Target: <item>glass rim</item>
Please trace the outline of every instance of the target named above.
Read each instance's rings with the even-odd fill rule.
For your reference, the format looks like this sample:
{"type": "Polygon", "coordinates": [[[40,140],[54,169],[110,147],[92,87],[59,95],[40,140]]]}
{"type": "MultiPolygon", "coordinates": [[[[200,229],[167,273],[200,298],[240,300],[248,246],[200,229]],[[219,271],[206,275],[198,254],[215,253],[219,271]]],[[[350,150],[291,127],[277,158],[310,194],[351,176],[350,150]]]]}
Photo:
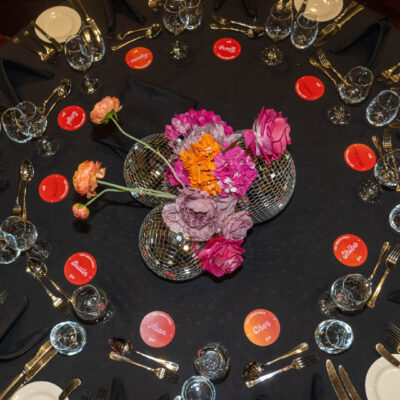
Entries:
{"type": "Polygon", "coordinates": [[[285,21],[289,19],[292,19],[293,15],[291,10],[290,9],[286,7],[280,8],[278,7],[283,7],[278,3],[271,6],[270,11],[269,16],[282,21],[285,21]],[[283,15],[282,10],[287,10],[285,11],[289,14],[286,16],[283,15]],[[276,13],[274,12],[275,10],[276,12],[276,13]]]}
{"type": "Polygon", "coordinates": [[[73,329],[74,335],[74,342],[76,341],[78,334],[77,336],[78,331],[78,327],[81,328],[81,326],[77,323],[73,321],[64,321],[55,325],[52,329],[50,333],[50,340],[53,346],[59,351],[64,351],[69,349],[75,344],[71,342],[70,346],[66,347],[62,347],[56,346],[53,340],[54,335],[57,330],[58,329],[62,327],[67,326],[73,329]]]}
{"type": "Polygon", "coordinates": [[[391,90],[383,90],[376,96],[376,100],[379,105],[384,108],[388,110],[394,110],[400,107],[400,96],[395,92],[391,90]],[[394,95],[397,100],[397,105],[393,107],[389,107],[386,105],[381,104],[380,99],[381,101],[381,96],[385,95],[388,94],[394,95]]]}
{"type": "Polygon", "coordinates": [[[352,83],[354,85],[363,87],[370,86],[372,83],[374,78],[373,73],[371,70],[363,66],[354,66],[346,75],[352,83]],[[369,74],[369,81],[366,83],[356,83],[352,78],[352,73],[354,73],[359,70],[360,70],[369,74]]]}
{"type": "Polygon", "coordinates": [[[301,26],[302,28],[307,29],[313,29],[318,26],[319,23],[317,15],[313,13],[309,12],[303,12],[298,15],[296,19],[297,24],[301,26]],[[314,23],[312,26],[306,26],[300,22],[301,20],[301,18],[303,18],[314,23]],[[316,18],[308,18],[307,15],[315,17],[316,18]]]}
{"type": "Polygon", "coordinates": [[[186,0],[178,0],[180,3],[184,4],[184,7],[180,8],[181,9],[174,10],[170,8],[169,9],[168,1],[165,1],[163,7],[164,10],[167,11],[171,13],[176,13],[176,14],[188,8],[187,5],[186,0]]]}
{"type": "Polygon", "coordinates": [[[212,397],[213,395],[212,399],[215,399],[215,394],[216,394],[214,385],[210,379],[201,375],[194,375],[190,377],[182,384],[181,394],[185,400],[185,392],[191,383],[197,381],[201,381],[206,384],[211,391],[212,397]]]}
{"type": "Polygon", "coordinates": [[[83,311],[76,306],[76,299],[77,295],[79,295],[80,291],[81,291],[87,288],[90,288],[96,292],[98,300],[101,300],[102,296],[103,293],[104,295],[104,300],[106,307],[108,303],[108,301],[107,296],[106,296],[104,291],[101,289],[91,284],[84,284],[75,289],[72,294],[71,297],[72,306],[76,312],[81,313],[89,314],[90,315],[95,313],[97,312],[91,311],[83,311]]]}
{"type": "MultiPolygon", "coordinates": [[[[331,320],[327,320],[330,321],[326,329],[326,333],[327,333],[326,337],[328,342],[332,345],[333,348],[340,349],[345,349],[349,347],[350,346],[340,346],[334,343],[332,343],[329,337],[328,332],[332,325],[334,324],[338,324],[342,327],[348,331],[353,332],[353,330],[350,325],[343,321],[337,319],[333,319],[331,320]]],[[[345,332],[348,333],[350,332],[345,332]]]]}

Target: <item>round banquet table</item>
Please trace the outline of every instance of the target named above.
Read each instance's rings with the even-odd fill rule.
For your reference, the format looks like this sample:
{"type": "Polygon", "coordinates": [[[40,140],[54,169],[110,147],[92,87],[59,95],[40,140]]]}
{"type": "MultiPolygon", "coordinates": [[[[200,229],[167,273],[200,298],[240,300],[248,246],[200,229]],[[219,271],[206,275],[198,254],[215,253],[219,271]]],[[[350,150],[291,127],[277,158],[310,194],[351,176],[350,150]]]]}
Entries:
{"type": "MultiPolygon", "coordinates": [[[[137,42],[152,51],[154,58],[151,66],[142,70],[130,69],[125,62],[125,53],[135,45],[115,52],[110,51],[112,42],[106,38],[107,51],[104,60],[89,71],[102,80],[102,89],[93,96],[84,96],[78,91],[82,76],[70,68],[62,54],[54,66],[43,64],[37,57],[11,42],[1,49],[0,56],[54,72],[53,79],[41,79],[16,71],[10,79],[19,98],[40,104],[64,76],[72,79],[73,89],[69,97],[59,103],[48,119],[48,132],[62,143],[56,157],[41,159],[36,152],[36,143],[18,144],[10,141],[2,131],[0,135],[1,163],[9,181],[9,189],[0,191],[1,219],[8,217],[14,202],[19,166],[26,157],[32,160],[36,175],[28,189],[28,217],[37,227],[40,237],[51,242],[52,252],[47,262],[50,276],[70,293],[76,288],[64,278],[64,263],[71,254],[82,251],[93,254],[99,268],[92,282],[105,290],[113,304],[114,314],[110,322],[86,327],[88,340],[83,352],[72,357],[58,355],[35,379],[51,381],[62,387],[70,378],[80,377],[85,388],[109,387],[114,376],[123,380],[128,399],[155,400],[168,391],[172,399],[181,387],[159,380],[147,371],[109,360],[107,339],[111,337],[129,337],[139,350],[180,363],[180,384],[194,373],[193,358],[200,346],[209,342],[221,342],[231,354],[231,367],[227,379],[216,386],[218,399],[252,400],[257,398],[310,400],[313,373],[321,374],[324,394],[317,400],[332,400],[336,398],[325,370],[325,360],[330,357],[318,349],[313,338],[315,327],[325,318],[319,311],[317,300],[336,278],[348,273],[358,272],[368,276],[376,262],[382,243],[387,240],[394,244],[399,237],[388,227],[388,214],[398,201],[398,192],[385,190],[381,203],[371,206],[364,204],[357,198],[357,188],[361,181],[372,177],[372,171],[358,172],[348,167],[344,160],[344,150],[353,143],[363,143],[372,147],[371,136],[383,131],[369,125],[365,117],[366,104],[386,85],[375,80],[367,102],[351,108],[351,124],[342,128],[332,125],[327,118],[327,109],[340,101],[330,81],[308,63],[316,48],[297,51],[287,39],[279,45],[287,57],[284,65],[275,69],[266,67],[259,59],[260,51],[271,42],[267,39],[252,40],[235,32],[210,30],[212,3],[206,1],[204,23],[199,29],[180,35],[193,51],[193,58],[189,64],[176,64],[169,60],[166,48],[173,38],[165,29],[159,39],[137,42]],[[78,221],[72,215],[71,206],[81,198],[73,191],[72,176],[79,163],[85,160],[98,160],[107,167],[106,180],[123,185],[123,160],[108,147],[96,142],[96,135],[120,135],[113,125],[96,129],[89,120],[78,131],[68,132],[57,126],[57,115],[65,106],[78,105],[89,114],[94,104],[106,95],[121,97],[128,78],[142,80],[198,101],[198,109],[212,110],[236,130],[250,127],[262,106],[282,111],[291,126],[292,144],[289,149],[295,161],[297,179],[294,194],[287,208],[274,219],[253,227],[245,242],[245,260],[243,266],[230,276],[218,281],[206,273],[189,282],[175,283],[159,278],[144,265],[138,246],[138,236],[141,223],[150,210],[136,202],[129,194],[108,194],[97,202],[88,221],[78,221]],[[317,351],[322,361],[301,371],[289,372],[248,390],[240,376],[244,366],[251,360],[267,361],[282,354],[302,341],[308,341],[312,352],[317,351]],[[258,307],[270,310],[278,317],[282,330],[275,344],[265,347],[254,346],[245,336],[243,324],[247,314],[258,307]],[[176,323],[176,335],[169,345],[160,349],[149,348],[140,339],[139,326],[144,316],[154,310],[166,311],[176,323]],[[332,251],[334,239],[347,232],[362,237],[368,248],[368,258],[361,267],[351,268],[339,263],[332,251]],[[66,200],[53,204],[42,201],[38,191],[39,183],[49,174],[62,174],[70,180],[71,188],[66,200]],[[318,76],[325,85],[325,93],[318,101],[305,101],[297,95],[294,88],[297,80],[306,75],[318,76]],[[223,37],[235,38],[241,45],[241,55],[232,61],[223,61],[213,54],[213,43],[223,37]]],[[[343,363],[360,395],[365,398],[364,382],[368,368],[378,357],[374,344],[383,341],[385,320],[400,324],[399,305],[387,300],[387,293],[400,287],[399,271],[395,269],[389,276],[374,310],[367,309],[359,315],[341,317],[354,329],[355,341],[348,351],[332,358],[335,365],[343,363]]],[[[12,332],[13,337],[40,327],[51,327],[62,320],[39,285],[25,271],[25,257],[20,257],[15,263],[0,266],[0,288],[6,288],[12,297],[29,296],[30,303],[28,310],[12,332]]],[[[395,49],[400,39],[400,33],[392,26],[373,67],[376,74],[399,61],[395,49]]],[[[354,36],[362,29],[382,17],[366,9],[323,47],[328,48],[354,36]]],[[[351,51],[338,55],[328,54],[334,65],[344,73],[354,66],[364,63],[370,49],[368,44],[360,44],[351,51]]],[[[0,363],[0,388],[5,388],[36,350],[12,361],[0,363]]],[[[219,12],[223,16],[250,22],[240,0],[227,0],[219,12]]],[[[105,34],[106,28],[103,8],[98,0],[84,0],[87,9],[105,34]]],[[[130,133],[140,137],[162,131],[169,120],[159,120],[155,113],[151,127],[144,123],[141,130],[130,133]]],[[[117,30],[122,32],[140,26],[126,14],[117,13],[117,30]]],[[[136,3],[147,17],[146,23],[161,22],[161,15],[152,13],[143,0],[136,3]]],[[[263,23],[272,1],[260,2],[258,23],[263,23]]],[[[125,116],[121,110],[121,118],[135,120],[135,112],[125,116]]],[[[133,91],[123,95],[142,102],[133,91]]],[[[288,364],[287,360],[276,367],[288,364]]]]}

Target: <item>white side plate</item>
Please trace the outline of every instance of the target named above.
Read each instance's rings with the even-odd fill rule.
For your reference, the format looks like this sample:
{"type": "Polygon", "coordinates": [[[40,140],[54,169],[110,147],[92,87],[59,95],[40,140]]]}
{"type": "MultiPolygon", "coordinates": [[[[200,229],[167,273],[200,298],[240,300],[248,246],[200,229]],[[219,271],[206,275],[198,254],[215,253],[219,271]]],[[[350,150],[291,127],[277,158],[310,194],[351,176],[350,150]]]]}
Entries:
{"type": "MultiPolygon", "coordinates": [[[[335,18],[341,11],[343,7],[343,0],[308,0],[305,12],[310,12],[316,15],[319,22],[323,22],[331,20],[335,18]]],[[[303,0],[294,0],[294,5],[297,11],[302,6],[303,0]]]]}
{"type": "Polygon", "coordinates": [[[44,381],[36,381],[26,385],[20,389],[12,396],[10,400],[58,400],[59,396],[62,392],[62,389],[56,385],[50,382],[44,381]]]}

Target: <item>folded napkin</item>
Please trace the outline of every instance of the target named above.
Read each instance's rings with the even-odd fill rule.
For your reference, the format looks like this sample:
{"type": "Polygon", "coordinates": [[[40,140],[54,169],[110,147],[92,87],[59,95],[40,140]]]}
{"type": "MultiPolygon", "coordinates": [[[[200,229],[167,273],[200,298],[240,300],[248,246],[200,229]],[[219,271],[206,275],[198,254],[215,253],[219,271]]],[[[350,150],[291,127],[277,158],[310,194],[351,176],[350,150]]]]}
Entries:
{"type": "MultiPolygon", "coordinates": [[[[110,33],[115,31],[116,17],[116,12],[117,0],[103,0],[103,5],[105,13],[107,24],[107,31],[110,33]]],[[[126,5],[128,6],[135,20],[141,24],[145,24],[144,23],[146,19],[144,15],[140,11],[136,5],[134,0],[125,0],[126,5]]]]}
{"type": "Polygon", "coordinates": [[[351,48],[361,41],[365,43],[368,50],[368,55],[365,63],[364,64],[366,68],[371,68],[377,56],[387,34],[391,27],[388,17],[386,17],[370,25],[358,34],[355,38],[348,41],[337,47],[330,49],[331,52],[337,54],[342,53],[351,48]]]}
{"type": "MultiPolygon", "coordinates": [[[[28,351],[34,346],[43,340],[49,333],[49,328],[38,330],[12,343],[7,340],[7,344],[0,345],[0,361],[4,361],[13,359],[23,354],[28,351]]],[[[8,334],[19,319],[23,314],[29,304],[27,296],[14,301],[11,299],[6,302],[5,305],[0,308],[0,344],[5,339],[8,334]]]]}
{"type": "Polygon", "coordinates": [[[391,301],[400,304],[400,290],[396,290],[391,292],[390,292],[387,297],[389,301],[391,301]]]}
{"type": "MultiPolygon", "coordinates": [[[[124,87],[124,90],[119,97],[123,109],[118,115],[119,121],[123,128],[129,133],[138,138],[144,137],[150,134],[164,132],[165,125],[170,123],[171,119],[175,114],[183,113],[197,106],[197,101],[187,97],[178,94],[172,91],[136,78],[130,77],[124,87]]],[[[102,126],[95,130],[94,135],[94,140],[111,147],[124,158],[123,149],[127,151],[131,148],[134,142],[121,134],[116,130],[112,123],[108,123],[106,127],[102,126]]]]}
{"type": "Polygon", "coordinates": [[[111,389],[110,400],[124,400],[126,399],[125,394],[124,384],[123,384],[122,380],[121,380],[117,378],[113,378],[112,385],[111,389]]]}
{"type": "MultiPolygon", "coordinates": [[[[247,14],[251,17],[258,17],[257,0],[243,0],[243,4],[245,8],[247,14]]],[[[219,10],[225,2],[227,0],[214,0],[214,10],[219,10]]]]}
{"type": "Polygon", "coordinates": [[[323,397],[324,387],[322,377],[319,373],[314,373],[312,379],[311,389],[310,400],[323,400],[324,396],[323,397]]]}

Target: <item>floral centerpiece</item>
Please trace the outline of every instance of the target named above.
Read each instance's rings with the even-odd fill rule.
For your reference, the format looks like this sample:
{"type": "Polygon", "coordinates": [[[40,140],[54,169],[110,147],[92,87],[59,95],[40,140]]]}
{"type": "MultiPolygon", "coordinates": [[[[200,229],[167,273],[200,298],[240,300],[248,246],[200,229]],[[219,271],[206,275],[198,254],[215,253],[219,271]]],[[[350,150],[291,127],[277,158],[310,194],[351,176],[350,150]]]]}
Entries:
{"type": "MultiPolygon", "coordinates": [[[[282,156],[290,142],[290,128],[285,118],[274,110],[262,109],[252,129],[244,131],[241,137],[217,115],[210,111],[202,110],[198,111],[190,110],[183,114],[176,115],[165,129],[165,137],[171,149],[171,155],[168,159],[147,143],[130,135],[122,129],[117,120],[117,114],[122,108],[117,98],[106,97],[96,105],[90,115],[93,123],[100,124],[112,121],[122,133],[151,151],[165,163],[165,176],[170,185],[178,188],[177,195],[149,188],[128,188],[103,181],[106,169],[98,162],[86,161],[80,165],[75,173],[73,181],[76,191],[90,199],[86,204],[75,204],[73,208],[74,215],[80,218],[86,218],[89,214],[88,205],[107,191],[129,191],[164,198],[167,202],[154,209],[144,221],[139,242],[144,260],[150,266],[158,266],[163,263],[162,257],[171,253],[171,257],[163,268],[171,268],[178,258],[171,246],[178,246],[181,253],[190,248],[192,261],[195,268],[205,270],[218,277],[231,273],[243,263],[243,243],[248,231],[253,225],[253,221],[248,210],[240,205],[259,174],[255,164],[261,162],[268,165],[282,156]],[[98,194],[94,191],[99,183],[109,187],[98,194]],[[158,231],[162,231],[157,246],[151,246],[158,231]],[[153,260],[148,261],[149,253],[153,253],[153,260]],[[167,244],[165,237],[171,238],[167,244]],[[165,245],[166,250],[160,250],[165,245]]],[[[164,270],[161,276],[177,276],[164,270]]],[[[186,275],[193,276],[185,270],[186,275]]]]}

